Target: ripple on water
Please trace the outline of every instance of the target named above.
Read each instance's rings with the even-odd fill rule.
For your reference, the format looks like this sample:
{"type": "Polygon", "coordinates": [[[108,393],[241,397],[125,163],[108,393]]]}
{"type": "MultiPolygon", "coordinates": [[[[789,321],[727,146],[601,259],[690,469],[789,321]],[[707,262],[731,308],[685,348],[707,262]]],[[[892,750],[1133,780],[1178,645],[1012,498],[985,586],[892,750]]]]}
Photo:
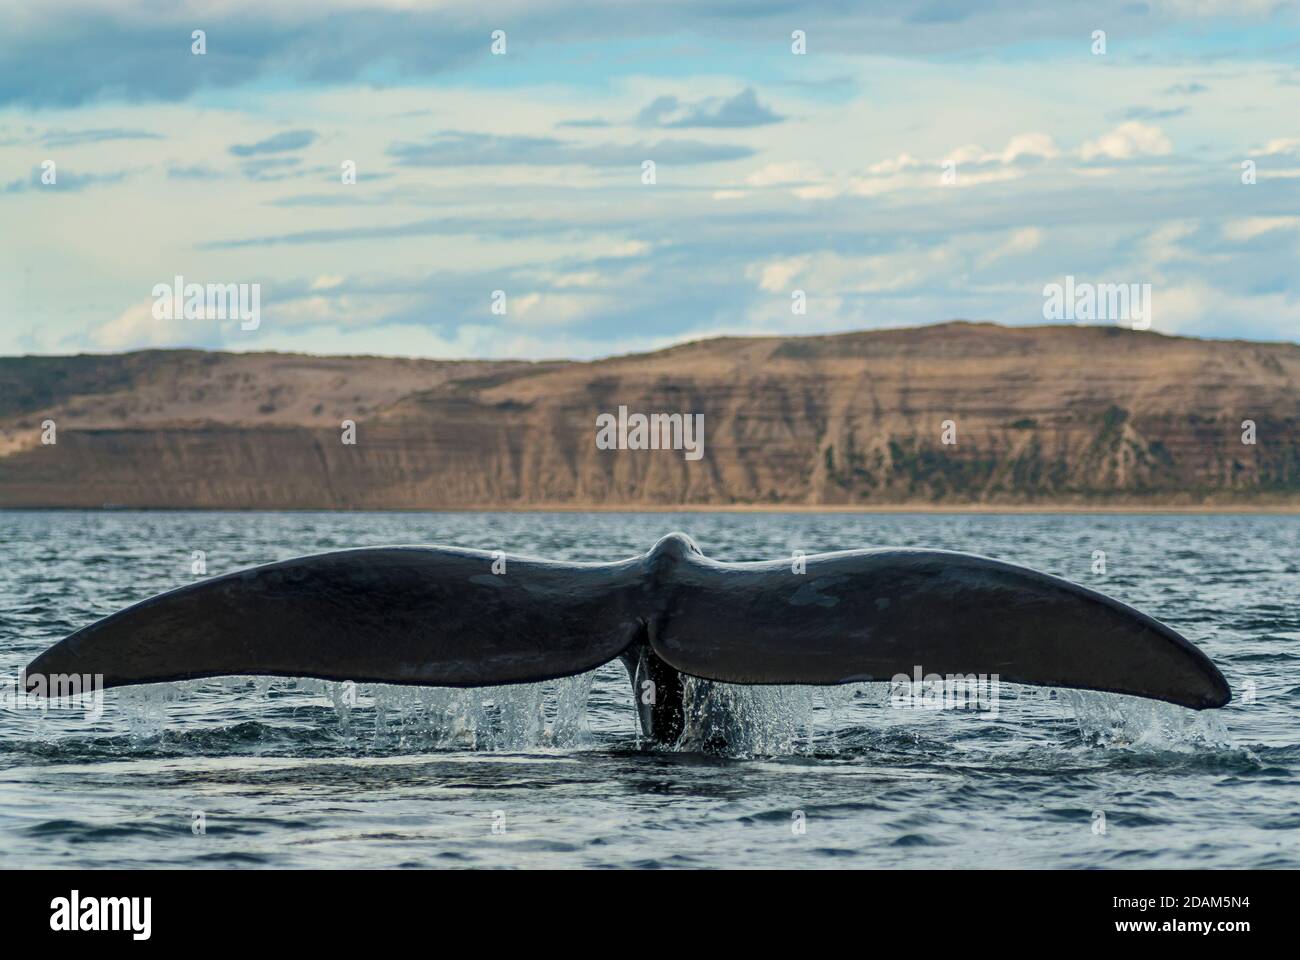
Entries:
{"type": "Polygon", "coordinates": [[[999,717],[960,712],[920,716],[886,708],[876,690],[693,686],[696,738],[683,746],[704,749],[727,715],[740,717],[742,734],[713,756],[647,749],[639,744],[627,678],[618,665],[566,681],[505,689],[445,692],[243,678],[109,693],[104,719],[9,710],[0,724],[0,859],[21,865],[376,866],[640,865],[657,867],[850,864],[977,866],[1300,867],[1296,852],[1300,633],[1296,572],[1297,517],[1123,516],[716,515],[1,513],[0,564],[16,574],[0,582],[0,675],[15,675],[33,654],[72,630],[147,594],[187,583],[189,549],[207,549],[212,573],[316,550],[394,542],[444,542],[571,559],[613,559],[638,553],[669,529],[686,529],[715,557],[746,560],[868,545],[930,546],[996,556],[1070,577],[1165,619],[1223,665],[1238,696],[1225,712],[1199,714],[1123,698],[1007,689],[999,717]],[[1092,549],[1107,549],[1113,576],[1091,575],[1092,549]],[[207,835],[190,831],[195,809],[206,813],[207,835]],[[494,811],[504,811],[505,839],[491,834],[494,811]],[[806,834],[790,830],[794,810],[806,814],[806,834]],[[1099,810],[1108,831],[1093,833],[1099,810]]]}

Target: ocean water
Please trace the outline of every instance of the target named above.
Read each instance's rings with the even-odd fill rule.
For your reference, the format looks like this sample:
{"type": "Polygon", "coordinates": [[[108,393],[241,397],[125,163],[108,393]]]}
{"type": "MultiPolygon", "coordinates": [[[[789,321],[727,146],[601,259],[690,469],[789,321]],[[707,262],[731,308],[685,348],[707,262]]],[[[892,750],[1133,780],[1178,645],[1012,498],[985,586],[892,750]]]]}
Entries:
{"type": "Polygon", "coordinates": [[[83,624],[157,592],[190,582],[193,551],[205,552],[208,575],[315,551],[391,543],[445,543],[557,558],[611,560],[643,552],[666,531],[685,530],[718,559],[748,560],[855,547],[918,546],[970,551],[1031,566],[1098,588],[1172,625],[1216,660],[1235,691],[1226,710],[1200,713],[1129,698],[1002,685],[999,711],[890,709],[883,684],[833,688],[713,688],[710,707],[734,712],[742,735],[726,755],[648,747],[638,737],[629,682],[619,663],[562,682],[474,691],[421,690],[246,678],[109,690],[99,719],[68,703],[42,712],[13,697],[0,706],[0,867],[1119,867],[1300,867],[1300,515],[522,514],[78,512],[0,512],[0,676],[11,680],[36,653],[83,624]],[[1094,573],[1095,551],[1105,551],[1106,574],[1094,573]]]}

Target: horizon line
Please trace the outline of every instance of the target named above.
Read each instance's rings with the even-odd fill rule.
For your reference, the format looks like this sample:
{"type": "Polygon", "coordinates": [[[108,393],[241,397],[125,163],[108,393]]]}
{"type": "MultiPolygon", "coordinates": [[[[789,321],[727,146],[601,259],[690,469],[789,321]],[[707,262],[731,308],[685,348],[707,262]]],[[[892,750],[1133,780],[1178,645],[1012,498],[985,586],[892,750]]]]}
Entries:
{"type": "Polygon", "coordinates": [[[1174,333],[1152,329],[1140,330],[1112,322],[1066,322],[1023,324],[1012,324],[991,320],[951,319],[928,323],[817,333],[772,333],[704,335],[675,341],[654,349],[606,354],[589,358],[565,357],[544,358],[444,357],[416,354],[382,353],[321,353],[267,349],[215,349],[193,346],[155,346],[122,351],[79,351],[75,353],[32,353],[0,355],[0,360],[49,359],[71,359],[85,357],[123,357],[147,354],[188,353],[211,355],[283,356],[349,359],[388,359],[425,360],[444,363],[557,364],[583,364],[635,357],[650,356],[695,345],[724,341],[801,340],[847,338],[936,329],[946,327],[986,327],[1001,331],[1115,330],[1123,333],[1157,336],[1165,339],[1213,343],[1239,343],[1266,346],[1300,347],[1300,340],[1259,340],[1248,338],[1213,337],[1174,333]]]}

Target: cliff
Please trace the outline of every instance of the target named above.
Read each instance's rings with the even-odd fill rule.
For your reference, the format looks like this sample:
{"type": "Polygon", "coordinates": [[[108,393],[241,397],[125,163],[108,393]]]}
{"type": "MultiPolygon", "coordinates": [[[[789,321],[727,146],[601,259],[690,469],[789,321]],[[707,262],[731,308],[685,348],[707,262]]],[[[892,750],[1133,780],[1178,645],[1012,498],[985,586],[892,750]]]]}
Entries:
{"type": "Polygon", "coordinates": [[[1007,327],[957,322],[928,327],[809,337],[722,338],[593,362],[498,362],[156,351],[100,356],[0,358],[0,507],[400,508],[523,508],[547,506],[834,505],[1300,505],[1300,344],[1181,339],[1108,327],[1007,327]],[[704,414],[704,453],[694,462],[678,450],[598,450],[595,419],[622,406],[632,412],[704,414]],[[57,443],[43,445],[41,423],[55,421],[57,443]],[[341,442],[343,420],[356,423],[356,444],[341,442]],[[1254,420],[1257,443],[1243,444],[1243,420],[1254,420]]]}

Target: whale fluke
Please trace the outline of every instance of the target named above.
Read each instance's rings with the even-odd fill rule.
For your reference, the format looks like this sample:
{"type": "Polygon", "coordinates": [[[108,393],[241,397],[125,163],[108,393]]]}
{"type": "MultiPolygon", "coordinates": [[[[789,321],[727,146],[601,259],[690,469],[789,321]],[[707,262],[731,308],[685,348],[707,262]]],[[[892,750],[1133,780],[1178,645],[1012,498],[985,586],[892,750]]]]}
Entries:
{"type": "Polygon", "coordinates": [[[706,558],[689,537],[674,533],[640,557],[614,563],[561,563],[451,547],[390,547],[337,551],[269,564],[202,581],[143,601],[77,631],[36,658],[27,668],[27,679],[60,674],[102,675],[104,687],[230,675],[302,676],[336,680],[461,687],[541,681],[580,673],[621,657],[637,683],[653,677],[662,695],[640,715],[647,735],[670,740],[681,730],[680,674],[736,684],[837,684],[923,674],[996,674],[1001,681],[1129,694],[1201,709],[1224,706],[1232,695],[1221,673],[1203,653],[1169,627],[1109,597],[1059,578],[996,560],[937,550],[860,550],[757,563],[723,563],[706,558]]]}
{"type": "Polygon", "coordinates": [[[1222,707],[1231,700],[1230,688],[1211,660],[1171,628],[1114,599],[1055,576],[980,556],[937,550],[898,549],[852,551],[808,556],[804,574],[791,575],[792,561],[728,564],[692,556],[675,570],[668,614],[652,624],[650,638],[654,651],[678,672],[738,684],[782,683],[829,685],[913,675],[915,668],[937,675],[996,674],[1002,682],[1113,692],[1166,701],[1195,709],[1222,707]]]}
{"type": "Polygon", "coordinates": [[[62,673],[101,674],[104,687],[229,675],[266,675],[455,687],[493,685],[536,681],[579,674],[618,657],[638,635],[635,563],[581,565],[503,557],[482,551],[444,547],[394,547],[337,551],[263,565],[187,585],[140,602],[77,631],[36,658],[27,669],[28,677],[62,673]]]}

